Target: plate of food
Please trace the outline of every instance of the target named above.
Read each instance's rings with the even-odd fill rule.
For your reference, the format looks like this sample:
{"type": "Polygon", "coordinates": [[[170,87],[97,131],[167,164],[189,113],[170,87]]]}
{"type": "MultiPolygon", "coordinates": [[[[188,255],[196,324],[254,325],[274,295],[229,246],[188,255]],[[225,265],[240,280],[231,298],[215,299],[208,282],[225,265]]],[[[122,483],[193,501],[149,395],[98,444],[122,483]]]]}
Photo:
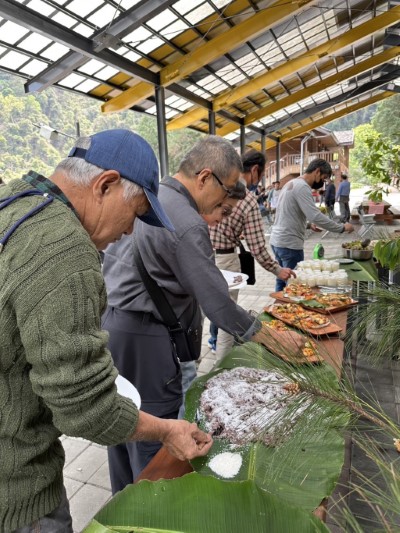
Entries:
{"type": "Polygon", "coordinates": [[[336,333],[342,331],[342,328],[328,319],[326,315],[322,315],[314,311],[307,309],[296,303],[288,303],[284,304],[275,304],[265,307],[264,311],[291,326],[314,335],[322,335],[336,333]]]}
{"type": "Polygon", "coordinates": [[[349,308],[358,303],[358,301],[352,299],[350,295],[341,291],[331,292],[322,290],[321,292],[314,292],[309,296],[308,296],[303,299],[299,297],[295,298],[291,296],[285,296],[283,291],[269,294],[271,297],[277,300],[290,303],[292,302],[297,303],[306,309],[314,311],[321,314],[328,314],[338,312],[349,308]]]}
{"type": "Polygon", "coordinates": [[[222,270],[221,268],[221,273],[222,273],[225,279],[228,284],[229,289],[233,289],[237,290],[243,288],[247,285],[248,275],[245,274],[240,272],[233,272],[226,270],[222,270]]]}
{"type": "MultiPolygon", "coordinates": [[[[299,351],[294,354],[285,353],[285,339],[283,338],[281,343],[279,343],[279,339],[274,339],[278,342],[275,342],[273,347],[267,346],[268,349],[283,359],[288,362],[299,364],[303,364],[320,362],[321,360],[318,354],[318,349],[316,343],[309,338],[303,336],[303,344],[299,347],[299,351]]],[[[290,331],[289,326],[279,320],[274,319],[262,322],[263,327],[271,329],[278,332],[290,331]]]]}
{"type": "Polygon", "coordinates": [[[314,292],[311,287],[307,284],[296,283],[292,283],[288,285],[283,289],[283,295],[284,297],[294,301],[312,299],[314,295],[314,292]]]}

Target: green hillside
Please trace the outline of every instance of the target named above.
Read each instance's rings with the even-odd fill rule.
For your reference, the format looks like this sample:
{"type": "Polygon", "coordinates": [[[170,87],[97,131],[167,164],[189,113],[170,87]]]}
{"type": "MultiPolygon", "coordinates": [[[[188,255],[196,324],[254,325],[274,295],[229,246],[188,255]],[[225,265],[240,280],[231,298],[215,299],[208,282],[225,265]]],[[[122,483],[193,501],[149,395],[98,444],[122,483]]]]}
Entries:
{"type": "MultiPolygon", "coordinates": [[[[5,181],[18,177],[27,170],[33,169],[48,176],[56,164],[66,156],[74,140],[59,134],[56,140],[51,142],[40,135],[39,125],[45,125],[71,136],[76,136],[76,121],[79,121],[81,135],[89,135],[97,131],[110,128],[128,128],[134,130],[148,140],[158,156],[156,119],[146,115],[131,111],[108,115],[103,115],[100,110],[100,102],[93,99],[56,88],[48,88],[42,93],[26,95],[24,91],[24,80],[20,78],[0,72],[0,177],[5,181]]],[[[169,163],[171,173],[175,172],[184,153],[199,139],[202,134],[187,129],[168,134],[169,163]]]]}

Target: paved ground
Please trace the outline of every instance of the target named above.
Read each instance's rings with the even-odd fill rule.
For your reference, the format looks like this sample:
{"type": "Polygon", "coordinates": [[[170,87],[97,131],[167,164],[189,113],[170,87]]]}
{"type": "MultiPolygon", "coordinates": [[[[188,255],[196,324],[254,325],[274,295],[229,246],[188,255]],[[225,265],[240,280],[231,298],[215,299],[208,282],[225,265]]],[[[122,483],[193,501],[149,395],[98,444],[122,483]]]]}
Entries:
{"type": "MultiPolygon", "coordinates": [[[[65,484],[70,502],[75,532],[80,532],[96,513],[111,498],[106,449],[98,445],[79,439],[64,437],[63,442],[66,454],[66,462],[64,470],[65,484]]],[[[246,309],[252,309],[258,312],[267,304],[272,301],[269,295],[274,290],[275,280],[274,276],[256,265],[257,285],[249,286],[240,291],[239,304],[246,309]]],[[[385,394],[383,400],[394,414],[400,417],[400,363],[394,363],[382,372],[382,394],[385,394]],[[388,394],[389,387],[392,394],[388,394]]],[[[204,327],[202,356],[198,372],[199,376],[209,372],[215,364],[215,357],[207,346],[208,332],[208,321],[206,320],[204,327]]],[[[341,242],[352,239],[347,235],[341,235],[329,234],[322,242],[324,246],[326,257],[341,256],[341,242]]],[[[305,253],[305,258],[311,258],[313,249],[320,240],[321,234],[313,234],[306,240],[305,253]]],[[[400,208],[400,194],[396,193],[389,198],[392,204],[400,208]]],[[[376,381],[376,373],[369,375],[363,372],[363,367],[359,367],[363,379],[373,379],[374,385],[376,381]]],[[[349,459],[344,468],[344,479],[349,473],[349,459]]],[[[353,203],[362,197],[363,191],[357,191],[353,203]]],[[[333,531],[337,532],[342,530],[334,528],[330,523],[333,531]]]]}

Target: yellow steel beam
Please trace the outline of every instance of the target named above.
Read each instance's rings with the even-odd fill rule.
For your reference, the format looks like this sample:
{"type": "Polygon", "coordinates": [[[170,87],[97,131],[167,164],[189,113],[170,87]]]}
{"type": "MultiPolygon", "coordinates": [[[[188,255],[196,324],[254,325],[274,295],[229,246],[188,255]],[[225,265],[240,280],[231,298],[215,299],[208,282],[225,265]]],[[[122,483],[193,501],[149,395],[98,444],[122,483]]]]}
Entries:
{"type": "MultiPolygon", "coordinates": [[[[350,114],[358,110],[373,104],[388,97],[393,96],[394,93],[390,91],[384,91],[368,99],[347,107],[335,113],[330,114],[314,121],[310,116],[310,123],[289,131],[281,136],[279,139],[281,143],[285,142],[325,124],[343,116],[350,114]]],[[[266,142],[266,149],[273,148],[276,144],[273,140],[269,139],[266,142]]]]}
{"type": "MultiPolygon", "coordinates": [[[[264,88],[277,80],[282,79],[316,62],[327,55],[332,55],[340,50],[357,42],[379,31],[397,23],[400,18],[400,6],[397,6],[346,32],[335,39],[324,43],[308,51],[308,49],[300,55],[290,60],[279,65],[275,68],[235,88],[225,92],[215,98],[213,102],[213,110],[216,111],[230,106],[239,100],[245,98],[255,92],[264,88]]],[[[168,125],[168,129],[171,130],[188,126],[194,122],[192,116],[193,111],[189,111],[173,120],[168,125]]],[[[203,110],[202,118],[207,117],[207,111],[203,110]]]]}
{"type": "MultiPolygon", "coordinates": [[[[245,125],[249,125],[259,120],[288,106],[298,102],[347,79],[351,78],[361,73],[372,69],[378,66],[394,59],[400,55],[400,46],[390,48],[353,66],[343,70],[305,88],[299,90],[288,96],[282,98],[254,112],[247,115],[244,120],[245,125]]],[[[230,123],[217,130],[218,136],[224,136],[237,130],[237,125],[230,123]]]]}
{"type": "MultiPolygon", "coordinates": [[[[253,39],[279,23],[303,10],[310,5],[315,4],[317,0],[296,0],[288,2],[287,0],[277,0],[271,5],[228,30],[199,46],[173,63],[161,69],[160,74],[160,84],[164,86],[177,82],[207,64],[238,47],[249,39],[253,39]]],[[[141,82],[134,87],[128,89],[122,94],[103,104],[101,108],[104,113],[127,110],[135,104],[154,94],[154,86],[146,82],[141,82]]]]}
{"type": "Polygon", "coordinates": [[[191,73],[208,64],[226,53],[231,51],[237,48],[248,40],[255,38],[269,29],[302,11],[305,7],[315,3],[315,0],[296,1],[290,2],[286,0],[278,0],[271,5],[223,33],[222,33],[184,56],[172,64],[167,66],[160,71],[161,85],[179,81],[191,73]]]}

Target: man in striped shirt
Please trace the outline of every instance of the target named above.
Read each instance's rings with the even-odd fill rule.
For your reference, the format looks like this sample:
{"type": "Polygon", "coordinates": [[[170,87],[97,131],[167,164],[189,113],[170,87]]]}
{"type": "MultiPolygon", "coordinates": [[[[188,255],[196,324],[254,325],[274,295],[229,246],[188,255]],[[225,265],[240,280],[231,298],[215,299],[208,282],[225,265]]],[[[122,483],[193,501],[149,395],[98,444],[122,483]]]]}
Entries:
{"type": "MultiPolygon", "coordinates": [[[[238,248],[242,236],[250,251],[259,264],[275,276],[285,281],[295,273],[289,268],[282,268],[267,250],[264,233],[264,226],[256,198],[248,189],[245,198],[238,202],[231,215],[222,220],[217,226],[210,228],[210,239],[216,255],[216,264],[221,269],[237,272],[241,271],[238,253],[238,248]]],[[[255,150],[250,150],[242,156],[244,171],[242,176],[246,182],[247,188],[250,189],[260,181],[264,170],[266,160],[263,154],[255,150]]],[[[218,335],[218,341],[216,349],[217,359],[221,358],[231,347],[233,343],[233,337],[227,333],[221,330],[218,335]]],[[[237,302],[239,291],[230,291],[232,299],[237,302]]]]}

